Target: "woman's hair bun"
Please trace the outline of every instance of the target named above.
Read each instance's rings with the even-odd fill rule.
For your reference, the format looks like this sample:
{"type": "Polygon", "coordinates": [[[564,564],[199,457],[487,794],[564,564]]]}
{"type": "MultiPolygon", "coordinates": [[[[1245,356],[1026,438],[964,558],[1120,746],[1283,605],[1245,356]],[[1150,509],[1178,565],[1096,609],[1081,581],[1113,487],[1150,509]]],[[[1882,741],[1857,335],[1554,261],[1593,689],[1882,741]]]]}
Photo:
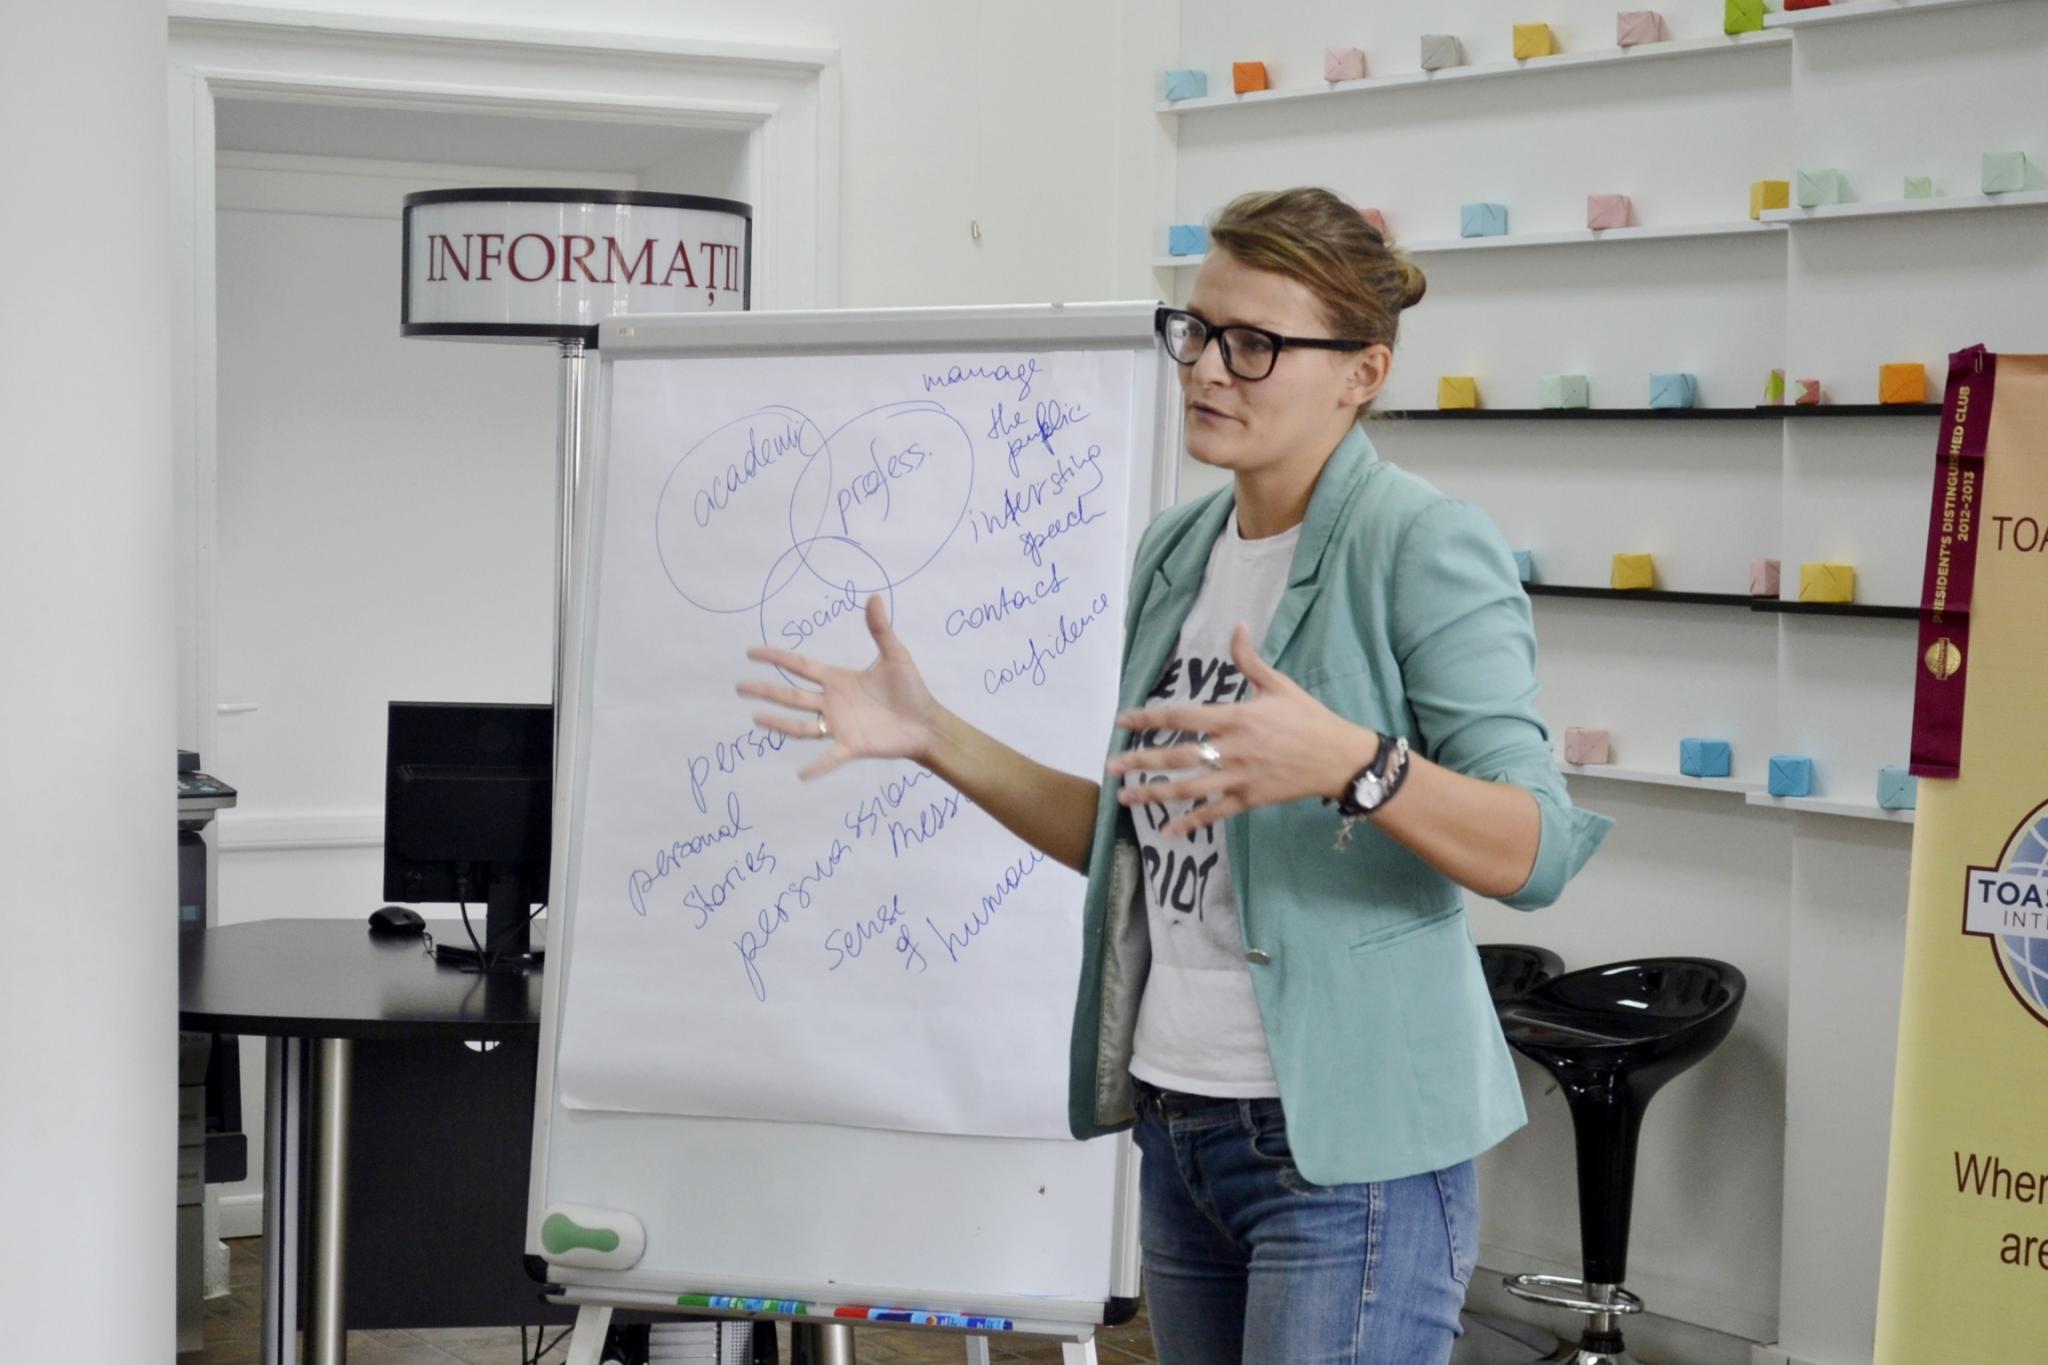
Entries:
{"type": "Polygon", "coordinates": [[[1397,307],[1404,310],[1413,307],[1424,298],[1427,287],[1427,280],[1422,270],[1406,257],[1397,255],[1396,259],[1399,269],[1402,288],[1397,307]]]}

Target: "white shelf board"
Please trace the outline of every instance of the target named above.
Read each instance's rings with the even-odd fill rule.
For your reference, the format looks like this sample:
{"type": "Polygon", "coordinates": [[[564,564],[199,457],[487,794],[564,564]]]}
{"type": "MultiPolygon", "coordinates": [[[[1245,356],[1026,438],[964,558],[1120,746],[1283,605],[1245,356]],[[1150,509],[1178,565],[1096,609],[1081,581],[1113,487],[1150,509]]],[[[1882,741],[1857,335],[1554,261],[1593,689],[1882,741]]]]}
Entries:
{"type": "Polygon", "coordinates": [[[1909,824],[1914,822],[1915,810],[1893,810],[1882,808],[1875,803],[1837,800],[1815,797],[1774,797],[1765,792],[1753,792],[1746,796],[1747,804],[1798,813],[1819,814],[1873,820],[1886,823],[1909,824]]]}
{"type": "Polygon", "coordinates": [[[1563,53],[1528,60],[1457,66],[1436,71],[1409,71],[1348,81],[1243,93],[1224,93],[1177,101],[1160,101],[1154,106],[1159,113],[1173,114],[1337,97],[1501,77],[1527,75],[1615,64],[1639,64],[1658,60],[1781,46],[1791,41],[1789,35],[1763,32],[1739,35],[1669,41],[1626,48],[1608,48],[1563,53]]]}
{"type": "Polygon", "coordinates": [[[1870,18],[1878,18],[1924,11],[1976,6],[1993,3],[2007,3],[2011,0],[1848,0],[1813,9],[1765,15],[1766,32],[1870,18]]]}
{"type": "Polygon", "coordinates": [[[1764,223],[1787,225],[1825,221],[2048,206],[2048,189],[1994,195],[1976,194],[1951,195],[1928,199],[1899,200],[1841,204],[1805,209],[1768,210],[1763,215],[1764,223]]]}
{"type": "Polygon", "coordinates": [[[1671,771],[1629,768],[1610,764],[1579,765],[1556,760],[1559,771],[1569,776],[1589,777],[1615,781],[1693,789],[1740,795],[1749,798],[1762,791],[1759,784],[1728,778],[1712,778],[1694,777],[1671,771]]]}
{"type": "MultiPolygon", "coordinates": [[[[1772,222],[1758,223],[1746,219],[1732,222],[1682,225],[1658,225],[1599,230],[1580,230],[1487,237],[1396,241],[1395,248],[1411,256],[1461,251],[1569,246],[1652,240],[1721,237],[1747,237],[1782,238],[1784,227],[1772,222]]],[[[1202,254],[1181,256],[1163,255],[1153,258],[1154,269],[1192,268],[1201,265],[1202,254]]]]}

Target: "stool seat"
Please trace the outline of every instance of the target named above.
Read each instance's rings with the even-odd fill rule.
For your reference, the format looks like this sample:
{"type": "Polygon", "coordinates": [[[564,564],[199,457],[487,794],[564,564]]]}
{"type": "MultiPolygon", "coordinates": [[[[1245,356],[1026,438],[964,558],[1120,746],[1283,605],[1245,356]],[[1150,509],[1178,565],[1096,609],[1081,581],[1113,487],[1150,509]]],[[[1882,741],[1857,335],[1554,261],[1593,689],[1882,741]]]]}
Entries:
{"type": "Polygon", "coordinates": [[[1558,954],[1542,947],[1520,944],[1481,944],[1478,949],[1482,967],[1491,998],[1497,1010],[1527,994],[1529,990],[1562,974],[1564,965],[1558,954]]]}

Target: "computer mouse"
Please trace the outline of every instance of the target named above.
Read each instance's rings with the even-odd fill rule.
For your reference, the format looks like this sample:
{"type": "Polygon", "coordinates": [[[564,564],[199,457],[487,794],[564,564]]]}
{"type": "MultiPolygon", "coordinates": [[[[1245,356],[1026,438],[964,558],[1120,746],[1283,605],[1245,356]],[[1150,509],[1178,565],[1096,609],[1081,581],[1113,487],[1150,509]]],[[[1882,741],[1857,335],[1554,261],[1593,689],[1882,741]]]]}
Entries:
{"type": "Polygon", "coordinates": [[[415,936],[424,932],[425,920],[419,913],[407,907],[396,905],[386,905],[373,912],[369,917],[369,931],[374,935],[405,936],[415,936]]]}

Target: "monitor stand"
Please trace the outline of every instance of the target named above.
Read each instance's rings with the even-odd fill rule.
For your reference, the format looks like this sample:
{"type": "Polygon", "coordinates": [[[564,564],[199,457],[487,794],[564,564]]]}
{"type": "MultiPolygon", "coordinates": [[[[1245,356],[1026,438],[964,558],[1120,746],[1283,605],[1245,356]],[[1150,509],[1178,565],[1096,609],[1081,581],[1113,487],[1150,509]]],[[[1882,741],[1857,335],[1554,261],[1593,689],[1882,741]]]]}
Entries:
{"type": "Polygon", "coordinates": [[[521,972],[541,967],[544,953],[531,949],[530,928],[532,899],[524,883],[518,877],[503,875],[492,878],[488,891],[482,961],[473,947],[435,943],[435,961],[493,972],[521,972]]]}

